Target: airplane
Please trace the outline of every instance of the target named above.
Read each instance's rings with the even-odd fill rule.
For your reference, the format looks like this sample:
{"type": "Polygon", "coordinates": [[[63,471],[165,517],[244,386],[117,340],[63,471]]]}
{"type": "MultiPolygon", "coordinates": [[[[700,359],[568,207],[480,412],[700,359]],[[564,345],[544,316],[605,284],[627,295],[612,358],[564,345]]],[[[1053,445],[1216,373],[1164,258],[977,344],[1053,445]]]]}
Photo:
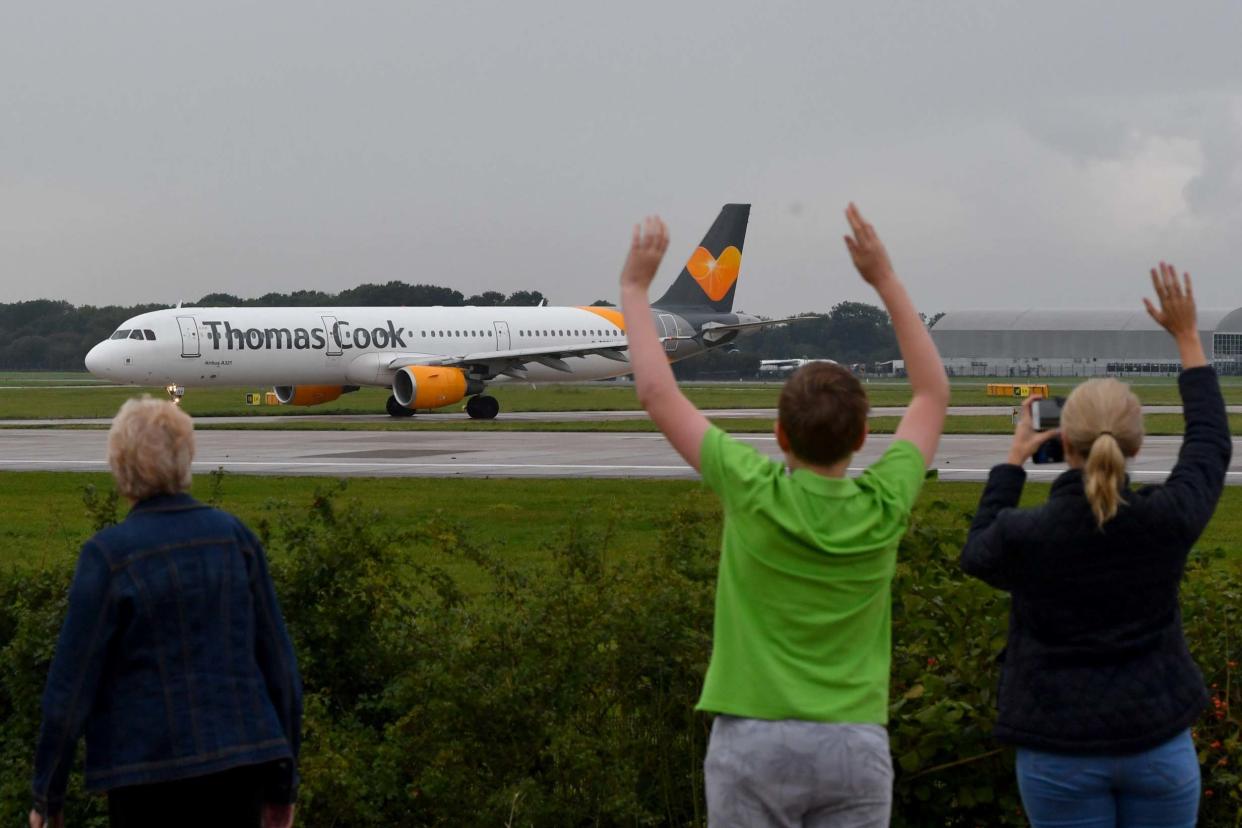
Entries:
{"type": "MultiPolygon", "coordinates": [[[[497,399],[485,393],[489,384],[508,382],[547,383],[605,379],[630,373],[624,315],[613,307],[179,307],[148,312],[129,319],[85,356],[86,369],[96,376],[123,383],[164,386],[174,402],[179,404],[188,387],[272,385],[280,404],[313,405],[332,401],[363,386],[391,387],[386,409],[393,418],[454,404],[466,398],[465,412],[473,419],[495,419],[500,409],[497,399]]],[[[731,344],[741,333],[794,320],[765,320],[732,311],[750,208],[748,204],[726,204],[668,291],[652,307],[670,362],[731,344]]]]}
{"type": "Polygon", "coordinates": [[[806,364],[817,362],[823,362],[833,364],[838,364],[835,360],[827,359],[797,358],[789,358],[787,359],[776,359],[760,360],[758,367],[758,374],[760,378],[785,378],[806,364]]]}

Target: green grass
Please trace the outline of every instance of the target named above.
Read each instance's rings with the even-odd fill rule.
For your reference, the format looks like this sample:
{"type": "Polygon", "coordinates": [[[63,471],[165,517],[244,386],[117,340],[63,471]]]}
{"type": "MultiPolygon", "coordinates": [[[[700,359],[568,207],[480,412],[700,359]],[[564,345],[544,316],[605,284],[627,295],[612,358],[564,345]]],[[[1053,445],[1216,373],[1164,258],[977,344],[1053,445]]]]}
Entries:
{"type": "MultiPolygon", "coordinates": [[[[679,504],[719,512],[714,496],[695,481],[613,480],[422,479],[351,478],[343,498],[375,511],[377,521],[397,529],[417,530],[428,517],[441,514],[468,524],[471,536],[516,563],[537,565],[546,560],[545,547],[563,534],[571,522],[580,530],[610,531],[610,552],[622,560],[648,551],[660,525],[679,504]]],[[[0,525],[0,565],[37,566],[42,562],[72,558],[90,533],[90,523],[81,497],[88,483],[105,490],[111,487],[111,477],[98,473],[0,472],[0,507],[7,518],[0,525]]],[[[223,479],[221,505],[254,526],[285,508],[303,511],[317,490],[337,482],[329,478],[226,475],[223,479]]],[[[1236,539],[1242,535],[1242,487],[1227,487],[1215,516],[1200,541],[1201,548],[1222,548],[1235,557],[1242,549],[1236,539]]],[[[944,500],[965,514],[973,513],[983,484],[929,481],[919,501],[944,500]]],[[[1031,506],[1046,499],[1049,484],[1029,483],[1022,504],[1031,506]]],[[[194,493],[203,498],[209,497],[211,478],[196,476],[194,493]]],[[[451,569],[463,572],[463,564],[448,562],[451,569]]]]}
{"type": "MultiPolygon", "coordinates": [[[[90,381],[89,374],[0,374],[0,419],[71,418],[111,417],[127,398],[143,393],[164,397],[162,388],[109,387],[53,388],[19,386],[90,381]]],[[[565,411],[638,410],[637,402],[630,384],[587,383],[568,385],[529,386],[497,384],[488,389],[501,403],[502,411],[565,411]]],[[[246,406],[244,394],[267,389],[251,388],[191,389],[185,398],[186,411],[199,416],[248,415],[258,417],[291,414],[382,414],[389,390],[368,387],[327,404],[310,408],[278,406],[246,406]]],[[[775,408],[781,386],[767,383],[733,383],[729,384],[685,384],[686,395],[700,408],[775,408]]],[[[1004,405],[1013,402],[1012,398],[986,396],[986,378],[967,378],[953,380],[952,405],[1004,405]]],[[[1138,378],[1132,384],[1145,404],[1179,404],[1176,383],[1172,378],[1138,378]]],[[[905,405],[910,400],[909,384],[901,380],[869,380],[866,387],[873,406],[905,405]]],[[[1223,380],[1227,402],[1242,403],[1242,378],[1228,377],[1223,380]]],[[[1048,380],[1053,394],[1067,395],[1077,382],[1072,379],[1048,380]]],[[[460,405],[447,407],[444,411],[460,410],[460,405]]]]}
{"type": "Polygon", "coordinates": [[[59,384],[88,386],[110,384],[107,380],[99,379],[85,372],[0,372],[0,388],[7,388],[36,387],[59,384]]]}
{"type": "MultiPolygon", "coordinates": [[[[353,501],[376,513],[378,521],[394,529],[416,531],[429,518],[439,514],[468,524],[472,540],[500,551],[505,559],[520,564],[541,564],[546,558],[544,548],[563,534],[571,522],[579,529],[600,530],[611,527],[610,552],[624,558],[648,549],[672,503],[690,500],[702,508],[715,508],[713,497],[694,481],[455,479],[406,479],[356,478],[349,480],[343,501],[353,501]]],[[[0,565],[25,566],[75,556],[81,544],[90,534],[90,522],[81,496],[87,484],[110,490],[112,478],[106,473],[0,472],[0,508],[7,517],[0,525],[0,565]]],[[[242,517],[252,528],[291,503],[295,514],[303,513],[317,490],[338,485],[332,478],[225,475],[219,505],[242,517]]],[[[471,565],[436,559],[437,563],[470,582],[477,574],[471,565]]],[[[192,492],[204,500],[210,496],[212,481],[209,475],[197,475],[192,492]]]]}

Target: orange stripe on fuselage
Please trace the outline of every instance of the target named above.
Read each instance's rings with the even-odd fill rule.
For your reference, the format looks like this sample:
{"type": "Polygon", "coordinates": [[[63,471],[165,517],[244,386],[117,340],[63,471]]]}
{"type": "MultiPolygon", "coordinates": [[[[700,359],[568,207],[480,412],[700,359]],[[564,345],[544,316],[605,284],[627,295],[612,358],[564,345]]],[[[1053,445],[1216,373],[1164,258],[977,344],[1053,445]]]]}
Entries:
{"type": "Polygon", "coordinates": [[[598,306],[579,306],[579,309],[591,312],[603,318],[619,328],[622,332],[626,330],[624,315],[619,311],[613,308],[598,306]]]}

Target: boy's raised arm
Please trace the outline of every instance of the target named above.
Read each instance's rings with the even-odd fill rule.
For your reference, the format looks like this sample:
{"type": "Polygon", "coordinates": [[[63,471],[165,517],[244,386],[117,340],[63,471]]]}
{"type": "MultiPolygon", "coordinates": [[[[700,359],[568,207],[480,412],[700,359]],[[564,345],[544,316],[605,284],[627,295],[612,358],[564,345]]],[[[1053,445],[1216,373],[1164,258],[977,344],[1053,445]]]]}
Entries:
{"type": "Polygon", "coordinates": [[[854,235],[844,238],[856,268],[860,274],[878,293],[890,316],[912,389],[911,402],[896,431],[896,438],[910,441],[918,447],[928,465],[933,462],[943,427],[950,394],[949,384],[940,357],[930,334],[897,276],[886,251],[874,229],[863,217],[852,202],[845,212],[854,235]]]}
{"type": "Polygon", "coordinates": [[[657,217],[648,217],[641,226],[635,226],[630,250],[621,275],[621,301],[625,319],[630,358],[638,400],[667,439],[689,465],[699,471],[701,443],[711,424],[681,392],[670,367],[667,355],[659,339],[649,303],[648,290],[668,245],[668,233],[665,224],[657,217]]]}

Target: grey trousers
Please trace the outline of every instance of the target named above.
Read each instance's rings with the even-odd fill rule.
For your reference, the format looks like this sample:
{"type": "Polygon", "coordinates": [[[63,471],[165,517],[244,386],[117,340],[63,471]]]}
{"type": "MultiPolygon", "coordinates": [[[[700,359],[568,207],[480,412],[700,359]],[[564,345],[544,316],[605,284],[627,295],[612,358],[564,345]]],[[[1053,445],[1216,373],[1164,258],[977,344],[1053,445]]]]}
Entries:
{"type": "Polygon", "coordinates": [[[877,828],[890,825],[893,773],[887,729],[879,725],[825,723],[794,720],[770,721],[720,715],[714,720],[705,763],[705,777],[709,828],[746,828],[769,826],[784,828],[877,828]]]}

